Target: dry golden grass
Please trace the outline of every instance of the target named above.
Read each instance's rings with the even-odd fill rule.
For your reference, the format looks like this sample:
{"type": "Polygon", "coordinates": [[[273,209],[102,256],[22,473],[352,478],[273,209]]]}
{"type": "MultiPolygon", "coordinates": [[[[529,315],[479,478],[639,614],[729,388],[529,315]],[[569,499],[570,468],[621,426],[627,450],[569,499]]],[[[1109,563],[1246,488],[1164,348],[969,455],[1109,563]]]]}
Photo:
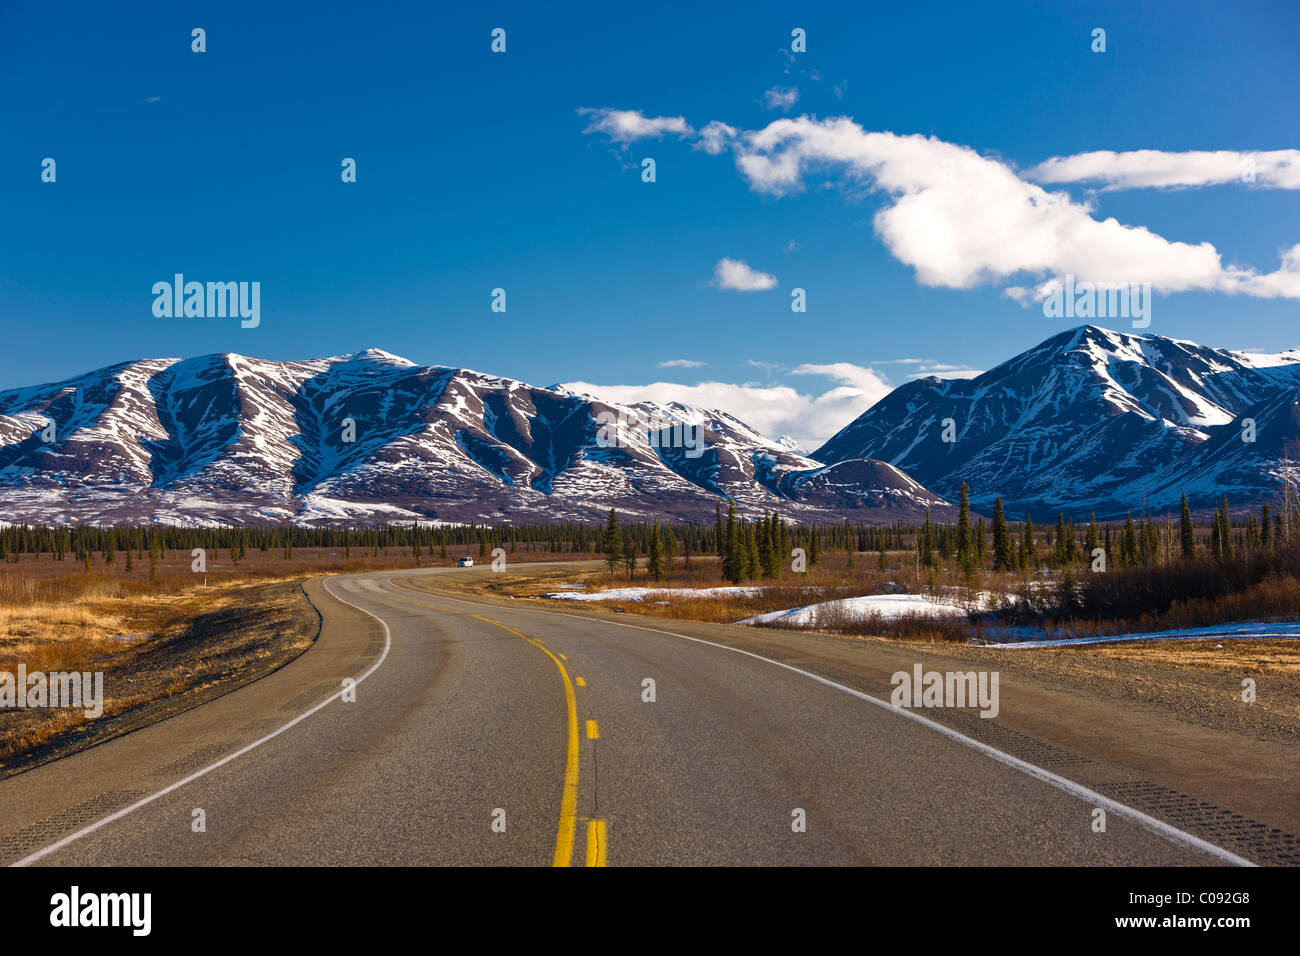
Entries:
{"type": "Polygon", "coordinates": [[[1076,654],[1083,652],[1102,661],[1130,661],[1188,666],[1219,671],[1236,675],[1245,674],[1280,676],[1300,678],[1300,641],[1293,640],[1209,639],[1190,639],[1177,641],[1106,644],[1072,648],[1061,648],[1058,652],[1076,654]]]}
{"type": "Polygon", "coordinates": [[[301,575],[279,580],[268,575],[243,578],[228,576],[204,586],[192,578],[152,590],[127,582],[125,588],[84,574],[40,583],[38,591],[64,590],[67,602],[38,602],[20,606],[0,606],[0,670],[16,673],[19,663],[29,672],[77,671],[106,672],[102,715],[87,719],[81,709],[48,708],[0,712],[0,770],[12,766],[11,762],[86,726],[92,737],[114,718],[145,706],[156,711],[171,699],[230,681],[241,681],[257,670],[258,662],[295,653],[310,644],[311,635],[301,633],[290,650],[280,640],[273,651],[262,644],[284,630],[286,609],[306,602],[296,587],[267,588],[301,580],[301,575]],[[197,618],[216,622],[201,647],[182,640],[173,654],[169,640],[185,633],[197,618]],[[157,636],[168,652],[161,658],[150,652],[148,667],[141,671],[139,658],[130,656],[141,643],[157,636]],[[122,694],[123,682],[113,680],[114,673],[131,673],[131,691],[122,694]]]}

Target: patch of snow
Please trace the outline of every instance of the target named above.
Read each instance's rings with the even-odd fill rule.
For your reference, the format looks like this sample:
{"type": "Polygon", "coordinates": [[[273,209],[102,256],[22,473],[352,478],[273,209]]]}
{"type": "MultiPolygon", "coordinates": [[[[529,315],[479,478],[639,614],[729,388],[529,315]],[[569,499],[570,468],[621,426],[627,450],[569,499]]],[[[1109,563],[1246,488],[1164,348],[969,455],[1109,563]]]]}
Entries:
{"type": "Polygon", "coordinates": [[[908,614],[920,614],[949,617],[957,617],[966,615],[966,609],[957,604],[937,601],[923,595],[907,594],[878,594],[836,600],[762,614],[737,622],[746,625],[777,623],[794,627],[814,627],[819,609],[835,606],[853,616],[865,617],[874,613],[886,619],[893,619],[908,614]]]}
{"type": "Polygon", "coordinates": [[[1148,642],[1214,638],[1240,639],[1277,638],[1300,639],[1300,622],[1247,622],[1241,623],[1171,631],[1042,641],[1030,640],[991,644],[987,646],[1011,649],[1076,646],[1091,644],[1126,642],[1148,642]]]}
{"type": "Polygon", "coordinates": [[[617,601],[643,601],[652,594],[655,598],[670,597],[703,597],[714,598],[728,596],[749,596],[762,591],[761,587],[721,587],[697,589],[681,588],[664,588],[628,587],[608,589],[596,592],[576,593],[570,591],[562,593],[549,593],[542,596],[549,599],[588,602],[617,601]]]}

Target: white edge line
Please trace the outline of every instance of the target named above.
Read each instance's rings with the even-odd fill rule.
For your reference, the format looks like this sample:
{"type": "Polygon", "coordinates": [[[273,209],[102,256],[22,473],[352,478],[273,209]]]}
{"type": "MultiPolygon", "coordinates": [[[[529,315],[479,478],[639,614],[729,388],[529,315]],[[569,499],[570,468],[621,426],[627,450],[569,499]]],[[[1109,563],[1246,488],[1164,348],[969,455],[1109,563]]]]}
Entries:
{"type": "MultiPolygon", "coordinates": [[[[900,708],[865,693],[804,670],[743,649],[659,629],[591,618],[557,610],[526,607],[515,609],[545,614],[554,614],[592,622],[662,634],[748,656],[798,674],[916,722],[1071,795],[1116,813],[1171,841],[1192,847],[1227,863],[1244,867],[1257,867],[1256,863],[1115,800],[1104,796],[1080,784],[1011,755],[907,709],[900,708]]],[[[475,606],[511,610],[439,594],[435,595],[475,606]]]]}
{"type": "MultiPolygon", "coordinates": [[[[259,746],[278,736],[341,697],[347,688],[342,689],[262,738],[139,801],[117,811],[12,864],[11,867],[26,867],[84,837],[248,753],[259,746]]],[[[360,684],[384,662],[391,646],[391,633],[387,624],[383,619],[362,607],[344,599],[335,594],[326,581],[322,581],[322,587],[329,595],[339,602],[357,609],[379,621],[385,633],[385,644],[382,654],[366,671],[354,680],[354,686],[360,684]]]]}

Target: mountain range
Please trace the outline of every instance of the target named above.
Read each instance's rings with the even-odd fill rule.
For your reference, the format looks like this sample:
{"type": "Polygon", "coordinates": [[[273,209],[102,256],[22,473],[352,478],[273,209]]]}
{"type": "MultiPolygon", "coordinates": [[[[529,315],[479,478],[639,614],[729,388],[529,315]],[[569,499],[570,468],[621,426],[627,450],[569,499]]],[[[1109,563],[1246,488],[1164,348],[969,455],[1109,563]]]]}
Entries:
{"type": "Polygon", "coordinates": [[[725,412],[671,404],[614,405],[558,387],[544,388],[455,367],[423,367],[376,348],[353,354],[311,361],[274,362],[230,354],[121,363],[62,382],[0,392],[0,521],[213,524],[281,521],[355,523],[391,521],[502,522],[603,519],[611,506],[631,517],[712,520],[717,502],[733,499],[741,515],[776,510],[793,520],[915,521],[929,507],[939,519],[953,515],[952,506],[888,463],[850,458],[826,466],[767,438],[725,412]]]}
{"type": "Polygon", "coordinates": [[[882,522],[953,519],[962,482],[970,487],[972,506],[987,514],[1000,496],[1010,515],[1116,518],[1131,512],[1176,510],[1183,491],[1196,511],[1215,507],[1225,494],[1236,508],[1274,500],[1300,452],[1300,350],[1264,355],[1205,347],[1189,341],[1085,326],[1064,331],[972,379],[919,378],[897,388],[808,455],[787,438],[769,439],[726,411],[668,403],[613,404],[558,386],[543,388],[462,368],[418,365],[378,349],[318,360],[275,362],[232,354],[125,362],[57,383],[0,392],[0,522],[145,522],[209,524],[256,522],[510,522],[602,519],[611,506],[634,518],[710,520],[718,503],[731,499],[745,516],[774,510],[795,521],[882,522]]]}

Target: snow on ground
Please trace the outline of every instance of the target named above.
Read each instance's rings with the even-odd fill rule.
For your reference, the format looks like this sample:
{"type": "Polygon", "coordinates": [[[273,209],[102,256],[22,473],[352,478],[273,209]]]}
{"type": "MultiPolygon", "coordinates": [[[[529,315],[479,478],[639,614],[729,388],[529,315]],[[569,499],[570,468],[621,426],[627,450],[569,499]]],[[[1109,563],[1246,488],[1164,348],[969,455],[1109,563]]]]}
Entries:
{"type": "Polygon", "coordinates": [[[1091,644],[1119,642],[1143,642],[1214,638],[1235,639],[1280,638],[1300,639],[1300,622],[1244,622],[1181,630],[1120,635],[1050,640],[1033,640],[1031,636],[1035,629],[1024,629],[1027,639],[1012,642],[991,644],[987,646],[1011,649],[1072,646],[1091,644]]]}
{"type": "Polygon", "coordinates": [[[626,587],[608,589],[596,592],[579,593],[573,592],[549,593],[542,596],[549,599],[588,602],[613,601],[644,601],[650,594],[660,598],[666,597],[713,598],[737,595],[747,596],[761,592],[762,588],[754,587],[721,587],[697,589],[671,588],[626,587]]]}
{"type": "Polygon", "coordinates": [[[815,625],[818,609],[836,606],[852,616],[865,617],[874,613],[886,619],[893,619],[909,613],[951,617],[964,616],[967,611],[959,605],[934,600],[923,595],[905,594],[880,594],[842,599],[768,613],[745,619],[737,623],[748,625],[779,624],[794,627],[811,627],[815,625]]]}

